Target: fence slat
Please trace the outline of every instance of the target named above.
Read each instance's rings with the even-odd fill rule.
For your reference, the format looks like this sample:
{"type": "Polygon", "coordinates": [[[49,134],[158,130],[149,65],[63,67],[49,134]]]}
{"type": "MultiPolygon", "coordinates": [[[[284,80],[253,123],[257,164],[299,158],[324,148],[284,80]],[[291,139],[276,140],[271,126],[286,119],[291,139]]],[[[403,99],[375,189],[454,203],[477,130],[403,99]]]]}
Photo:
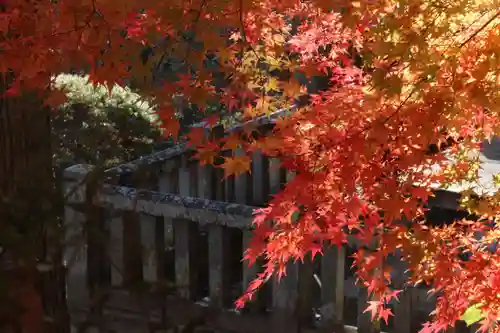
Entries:
{"type": "Polygon", "coordinates": [[[212,189],[213,185],[213,178],[214,168],[209,165],[199,165],[197,173],[199,174],[197,178],[198,184],[197,188],[198,192],[197,196],[200,198],[209,199],[213,199],[213,193],[212,189]]]}
{"type": "Polygon", "coordinates": [[[262,205],[264,202],[264,188],[265,180],[264,178],[266,174],[264,168],[264,158],[261,152],[254,152],[252,155],[252,172],[251,176],[252,182],[252,196],[251,200],[253,205],[262,205]]]}
{"type": "MultiPolygon", "coordinates": [[[[224,178],[223,185],[225,198],[224,196],[224,201],[229,202],[234,202],[235,198],[235,179],[234,175],[231,175],[231,176],[224,178]]],[[[228,157],[233,155],[232,151],[226,151],[222,153],[222,155],[228,157]]]]}
{"type": "Polygon", "coordinates": [[[64,175],[63,194],[65,198],[64,216],[65,240],[63,256],[63,263],[67,268],[67,293],[68,303],[81,302],[87,303],[90,296],[88,282],[88,271],[87,238],[84,231],[86,220],[85,213],[77,210],[76,207],[83,207],[87,197],[86,178],[93,167],[89,165],[74,165],[64,170],[64,175]]]}
{"type": "Polygon", "coordinates": [[[141,242],[141,226],[139,213],[132,211],[123,211],[122,218],[123,216],[123,249],[125,270],[124,271],[124,283],[127,285],[142,281],[143,275],[142,249],[141,242]]]}
{"type": "MultiPolygon", "coordinates": [[[[208,228],[208,253],[209,273],[209,295],[211,303],[215,306],[222,307],[227,297],[228,291],[228,287],[226,281],[227,277],[226,270],[227,262],[226,257],[228,253],[227,240],[225,233],[224,227],[216,225],[210,225],[208,228]]],[[[206,165],[202,166],[198,165],[198,197],[208,199],[212,199],[213,194],[212,187],[212,183],[214,170],[212,166],[206,165]]]]}
{"type": "Polygon", "coordinates": [[[178,168],[178,172],[179,192],[180,196],[190,196],[191,194],[191,185],[190,187],[191,179],[190,172],[188,164],[188,160],[187,156],[183,155],[182,157],[181,155],[181,162],[179,170],[178,168]]]}
{"type": "Polygon", "coordinates": [[[295,314],[298,296],[299,278],[299,265],[290,261],[287,266],[286,272],[286,276],[283,276],[279,282],[276,274],[273,278],[273,317],[272,322],[273,328],[273,332],[283,332],[283,333],[296,331],[297,327],[297,322],[295,314]]]}
{"type": "Polygon", "coordinates": [[[279,192],[281,187],[281,168],[280,170],[281,163],[279,159],[277,158],[269,158],[269,190],[270,194],[275,194],[279,192]]]}
{"type": "Polygon", "coordinates": [[[338,322],[343,322],[344,306],[345,278],[345,264],[346,254],[345,247],[326,246],[325,244],[324,254],[321,259],[321,283],[322,307],[328,310],[324,313],[322,313],[322,320],[328,321],[332,319],[338,322]]]}
{"type": "Polygon", "coordinates": [[[121,215],[120,216],[111,218],[109,222],[110,236],[109,246],[111,266],[111,282],[112,286],[122,286],[124,279],[124,272],[125,266],[123,248],[123,219],[121,215]]]}
{"type": "MultiPolygon", "coordinates": [[[[273,329],[283,332],[287,332],[295,329],[309,313],[311,309],[311,301],[313,270],[312,261],[307,262],[302,264],[290,262],[287,266],[287,275],[280,280],[275,276],[273,280],[273,285],[272,300],[274,312],[273,317],[273,329]]],[[[281,161],[277,158],[269,158],[269,194],[277,194],[281,189],[281,161]]],[[[288,180],[294,177],[293,173],[287,171],[286,178],[288,180]]]]}
{"type": "Polygon", "coordinates": [[[189,182],[190,186],[189,190],[190,196],[196,197],[198,196],[198,192],[199,180],[198,182],[199,176],[198,174],[199,170],[199,164],[190,160],[189,159],[187,166],[189,173],[190,180],[189,182]]]}
{"type": "Polygon", "coordinates": [[[214,305],[222,308],[228,298],[230,287],[228,284],[228,279],[227,266],[228,262],[227,257],[229,249],[227,242],[228,241],[224,226],[212,225],[208,229],[208,240],[209,248],[208,252],[209,258],[209,292],[211,303],[214,305]]]}
{"type": "Polygon", "coordinates": [[[158,263],[157,261],[158,255],[156,251],[156,217],[150,215],[144,214],[139,214],[140,221],[140,228],[142,251],[143,277],[144,281],[149,282],[155,282],[159,280],[158,273],[158,263]]]}
{"type": "MultiPolygon", "coordinates": [[[[159,191],[165,193],[178,193],[179,175],[179,163],[166,163],[163,173],[159,181],[159,191]]],[[[158,224],[162,223],[159,218],[157,222],[157,228],[160,232],[163,228],[163,244],[160,244],[162,240],[158,239],[157,245],[161,247],[162,254],[161,257],[163,257],[164,252],[167,246],[173,246],[174,239],[173,238],[173,223],[171,218],[165,217],[163,219],[163,227],[158,224]]],[[[161,269],[163,272],[163,267],[164,263],[163,260],[158,260],[161,264],[161,269]]]]}
{"type": "Polygon", "coordinates": [[[371,319],[371,314],[368,312],[364,312],[368,305],[369,296],[366,288],[361,286],[358,290],[358,298],[357,302],[358,306],[357,311],[358,311],[357,320],[357,333],[375,333],[381,331],[376,328],[376,324],[371,319]]]}
{"type": "Polygon", "coordinates": [[[310,253],[304,257],[304,261],[296,263],[298,271],[298,282],[297,280],[298,297],[296,307],[297,307],[296,312],[299,326],[302,327],[310,326],[312,323],[313,292],[314,280],[314,263],[310,253]]]}
{"type": "MultiPolygon", "coordinates": [[[[158,216],[154,218],[154,230],[155,244],[154,242],[155,249],[156,271],[157,280],[163,283],[167,282],[166,252],[168,235],[167,236],[166,224],[166,220],[163,216],[158,216]]],[[[173,231],[169,230],[169,231],[173,242],[173,231]]],[[[172,228],[171,224],[169,228],[172,228]]]]}
{"type": "Polygon", "coordinates": [[[395,267],[393,271],[394,275],[393,282],[394,288],[402,290],[398,296],[399,301],[396,301],[394,305],[394,331],[398,333],[410,333],[412,326],[412,309],[411,305],[412,303],[411,296],[412,294],[408,288],[404,288],[405,283],[407,279],[405,272],[407,266],[399,260],[399,255],[397,255],[394,264],[395,267]]]}
{"type": "Polygon", "coordinates": [[[89,293],[87,281],[87,247],[83,232],[83,225],[85,222],[85,215],[66,205],[64,219],[66,230],[65,237],[66,245],[64,253],[64,264],[67,268],[67,292],[68,302],[70,305],[73,301],[78,302],[82,301],[86,303],[89,299],[89,293]]]}
{"type": "Polygon", "coordinates": [[[175,251],[175,269],[176,287],[180,297],[187,299],[191,299],[195,296],[197,284],[197,268],[194,260],[197,253],[196,248],[196,244],[198,232],[197,225],[191,221],[183,219],[174,219],[173,224],[174,229],[175,251]]]}
{"type": "Polygon", "coordinates": [[[178,188],[179,177],[178,176],[178,171],[181,166],[181,158],[177,158],[177,159],[165,161],[158,179],[158,188],[160,192],[165,192],[170,193],[177,194],[179,193],[178,188]]]}
{"type": "Polygon", "coordinates": [[[224,175],[224,170],[221,168],[215,168],[214,171],[214,181],[213,185],[215,188],[215,199],[219,201],[224,201],[225,197],[225,187],[224,182],[225,184],[224,175]]]}
{"type": "MultiPolygon", "coordinates": [[[[247,189],[248,173],[247,173],[240,175],[234,179],[234,185],[235,201],[238,203],[248,203],[248,200],[249,201],[247,197],[248,192],[247,189]]],[[[235,156],[241,156],[245,155],[245,152],[240,148],[239,148],[234,152],[235,156]]]]}
{"type": "MultiPolygon", "coordinates": [[[[192,299],[195,297],[197,284],[197,269],[195,260],[197,253],[196,245],[198,233],[198,227],[194,222],[184,219],[174,219],[173,222],[175,251],[175,267],[176,287],[180,296],[186,299],[192,299]]],[[[185,154],[181,158],[180,168],[178,169],[179,189],[180,196],[194,196],[197,194],[192,192],[191,180],[192,180],[188,158],[185,154]]]]}
{"type": "Polygon", "coordinates": [[[109,237],[108,234],[105,208],[99,207],[91,202],[89,197],[85,209],[85,226],[87,241],[87,278],[88,284],[91,297],[94,297],[99,291],[103,287],[109,284],[108,268],[109,262],[106,254],[107,252],[107,242],[109,237]]]}
{"type": "MultiPolygon", "coordinates": [[[[247,265],[249,264],[247,260],[243,260],[242,263],[242,274],[243,278],[242,285],[242,292],[245,292],[249,285],[257,276],[261,269],[262,262],[259,260],[251,266],[247,265]]],[[[251,301],[246,305],[246,309],[251,312],[257,312],[261,307],[265,306],[263,296],[263,291],[266,286],[265,285],[262,289],[258,290],[251,301]]],[[[242,235],[242,253],[243,255],[248,248],[253,234],[252,230],[243,230],[242,235]]]]}

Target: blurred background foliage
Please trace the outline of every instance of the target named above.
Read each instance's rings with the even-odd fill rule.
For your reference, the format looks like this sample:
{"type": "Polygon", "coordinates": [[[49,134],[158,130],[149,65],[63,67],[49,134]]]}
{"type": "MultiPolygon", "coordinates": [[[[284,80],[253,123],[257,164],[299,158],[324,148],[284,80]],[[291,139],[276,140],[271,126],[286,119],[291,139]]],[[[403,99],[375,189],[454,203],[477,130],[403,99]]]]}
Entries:
{"type": "MultiPolygon", "coordinates": [[[[154,102],[147,100],[128,87],[114,86],[110,93],[105,86],[94,86],[88,82],[88,76],[72,74],[61,74],[55,78],[54,87],[65,92],[68,101],[61,106],[52,114],[52,145],[54,165],[63,167],[80,163],[98,165],[106,168],[147,155],[155,151],[165,149],[175,144],[171,138],[164,138],[158,124],[158,119],[154,102]]],[[[206,112],[201,112],[195,104],[183,103],[179,108],[178,115],[181,125],[180,134],[185,133],[190,125],[200,122],[207,116],[218,113],[222,116],[221,122],[226,126],[230,126],[238,121],[238,113],[227,114],[221,105],[215,102],[206,106],[206,112]]]]}
{"type": "Polygon", "coordinates": [[[110,94],[104,86],[95,87],[89,83],[87,76],[63,74],[57,77],[55,81],[55,87],[64,91],[67,97],[67,102],[54,111],[52,118],[52,142],[53,158],[55,165],[68,165],[80,163],[98,165],[108,167],[152,152],[155,142],[162,138],[160,129],[155,125],[157,118],[154,112],[154,107],[139,95],[126,87],[114,86],[110,94]]]}

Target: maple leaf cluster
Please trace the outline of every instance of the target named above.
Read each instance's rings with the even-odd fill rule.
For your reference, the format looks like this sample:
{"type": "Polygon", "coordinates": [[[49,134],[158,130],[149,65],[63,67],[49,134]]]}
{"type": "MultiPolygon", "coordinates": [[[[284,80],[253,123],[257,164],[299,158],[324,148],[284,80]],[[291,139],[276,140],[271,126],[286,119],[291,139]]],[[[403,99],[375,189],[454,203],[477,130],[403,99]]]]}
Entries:
{"type": "MultiPolygon", "coordinates": [[[[308,104],[276,122],[272,131],[260,136],[244,126],[243,131],[221,138],[205,135],[206,129],[196,128],[187,136],[189,144],[195,146],[200,162],[211,165],[227,149],[240,151],[233,156],[225,156],[223,165],[226,176],[242,174],[250,169],[250,154],[256,151],[281,158],[283,167],[297,174],[255,217],[255,236],[245,256],[252,264],[259,256],[266,259],[265,270],[237,303],[243,305],[269,276],[283,274],[287,261],[303,258],[308,252],[320,253],[326,244],[342,246],[349,235],[368,245],[375,237],[377,246],[373,251],[358,250],[354,257],[359,280],[373,296],[369,308],[374,317],[386,319],[391,314],[385,305],[398,294],[391,287],[390,268],[384,264],[388,255],[399,252],[409,265],[410,283],[428,282],[440,294],[432,321],[422,329],[427,332],[437,332],[453,325],[468,308],[479,304],[483,312],[482,329],[500,330],[494,325],[500,311],[500,256],[487,245],[498,240],[500,230],[493,222],[499,211],[500,193],[492,193],[478,201],[464,200],[464,205],[479,217],[472,221],[466,220],[442,227],[432,227],[422,222],[426,202],[435,187],[461,182],[478,183],[477,163],[469,154],[477,151],[483,141],[499,134],[500,8],[498,0],[408,0],[313,0],[255,1],[197,0],[121,0],[119,6],[112,0],[5,0],[0,15],[0,73],[15,72],[16,80],[7,93],[16,94],[26,89],[38,91],[52,101],[50,88],[54,73],[86,71],[94,84],[102,83],[110,87],[140,77],[142,93],[154,100],[165,134],[177,137],[179,127],[175,112],[175,98],[181,97],[199,106],[202,113],[207,102],[220,101],[229,112],[240,111],[247,120],[294,104],[315,76],[323,75],[330,81],[327,88],[313,93],[308,104]],[[157,82],[154,73],[166,55],[184,63],[184,72],[177,80],[157,82]],[[429,154],[430,144],[440,148],[451,138],[456,144],[429,154]],[[146,62],[140,57],[145,45],[152,48],[152,55],[146,62]],[[217,70],[206,65],[208,58],[216,62],[217,70]],[[223,76],[224,87],[213,84],[223,76]]],[[[205,125],[211,129],[218,121],[210,116],[205,125]]]]}

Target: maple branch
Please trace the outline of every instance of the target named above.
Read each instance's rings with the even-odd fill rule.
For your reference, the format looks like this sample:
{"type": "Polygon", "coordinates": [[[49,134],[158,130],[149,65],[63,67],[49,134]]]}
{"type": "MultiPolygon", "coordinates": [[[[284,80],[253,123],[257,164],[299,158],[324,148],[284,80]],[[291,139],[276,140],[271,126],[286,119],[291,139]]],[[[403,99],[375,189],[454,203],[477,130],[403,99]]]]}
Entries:
{"type": "Polygon", "coordinates": [[[75,28],[66,31],[56,32],[51,35],[51,37],[55,37],[63,35],[71,34],[71,33],[79,31],[86,28],[91,28],[90,24],[92,21],[93,16],[97,13],[96,11],[94,1],[93,4],[93,8],[92,12],[88,15],[83,25],[79,26],[75,24],[75,28]]]}
{"type": "MultiPolygon", "coordinates": [[[[401,102],[397,109],[383,120],[381,123],[382,125],[386,123],[400,112],[404,106],[417,90],[419,84],[423,82],[427,78],[422,78],[424,79],[419,80],[415,86],[405,99],[401,102]]],[[[356,133],[354,133],[354,137],[362,134],[372,128],[372,123],[369,124],[362,129],[360,130],[356,133]]]]}
{"type": "MultiPolygon", "coordinates": [[[[383,120],[381,124],[385,124],[391,119],[395,116],[398,115],[401,110],[418,89],[418,86],[423,82],[427,80],[427,77],[422,77],[415,85],[413,89],[393,113],[388,116],[383,120]]],[[[464,42],[460,45],[460,49],[461,48],[471,41],[474,38],[492,22],[498,17],[500,16],[500,10],[494,15],[478,29],[464,42]]],[[[371,128],[371,124],[364,128],[353,135],[357,136],[363,133],[371,128]]]]}
{"type": "Polygon", "coordinates": [[[240,27],[242,38],[245,42],[247,42],[246,33],[244,26],[243,17],[243,0],[239,0],[239,7],[240,5],[239,12],[239,19],[240,27]]]}
{"type": "Polygon", "coordinates": [[[467,40],[460,44],[459,48],[461,48],[467,44],[473,39],[482,31],[491,23],[497,18],[500,16],[500,11],[499,9],[496,13],[470,36],[467,40]]]}
{"type": "MultiPolygon", "coordinates": [[[[241,37],[243,41],[246,45],[254,54],[257,58],[258,61],[261,58],[253,47],[248,41],[244,25],[243,12],[243,0],[239,0],[240,9],[239,10],[239,20],[241,33],[241,37]]],[[[242,53],[244,53],[243,48],[243,44],[242,47],[242,53]]]]}
{"type": "MultiPolygon", "coordinates": [[[[201,15],[203,11],[203,9],[207,3],[208,0],[202,0],[202,2],[195,18],[192,23],[192,32],[195,37],[198,24],[201,18],[201,15]]],[[[192,49],[189,44],[190,43],[187,43],[188,47],[184,58],[182,62],[185,63],[186,63],[190,55],[192,49]]]]}

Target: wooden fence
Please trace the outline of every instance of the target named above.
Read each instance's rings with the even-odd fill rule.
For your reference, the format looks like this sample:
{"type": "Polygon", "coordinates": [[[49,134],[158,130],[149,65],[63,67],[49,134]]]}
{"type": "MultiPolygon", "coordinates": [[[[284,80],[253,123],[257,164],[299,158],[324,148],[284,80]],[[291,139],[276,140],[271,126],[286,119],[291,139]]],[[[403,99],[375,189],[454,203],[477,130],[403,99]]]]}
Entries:
{"type": "MultiPolygon", "coordinates": [[[[171,281],[175,302],[169,304],[170,309],[181,308],[182,299],[190,304],[204,299],[213,308],[217,308],[234,319],[219,322],[219,328],[241,332],[287,332],[302,329],[318,330],[330,319],[344,323],[349,330],[357,327],[358,332],[392,331],[398,333],[417,332],[433,307],[434,297],[429,296],[424,288],[405,289],[397,302],[392,305],[395,314],[387,325],[378,326],[371,322],[369,314],[363,312],[367,299],[366,289],[356,286],[350,267],[350,247],[326,249],[324,255],[316,260],[289,264],[288,273],[280,282],[270,281],[246,310],[240,313],[230,310],[234,301],[259,272],[259,265],[250,267],[240,260],[250,238],[253,209],[265,205],[270,195],[279,191],[293,175],[280,167],[280,160],[255,153],[252,158],[251,173],[222,181],[222,170],[209,166],[201,166],[191,158],[192,152],[180,145],[114,168],[105,172],[104,182],[92,182],[93,167],[86,165],[76,165],[68,168],[65,173],[67,200],[65,214],[67,245],[65,259],[68,264],[68,299],[71,308],[87,306],[92,295],[105,286],[113,290],[126,290],[140,282],[152,294],[167,282],[171,281]]],[[[452,210],[456,208],[456,194],[441,192],[429,205],[452,210]]],[[[395,284],[403,285],[404,265],[392,257],[395,284]]],[[[470,331],[460,321],[454,330],[465,332],[470,331]]],[[[172,321],[186,315],[177,313],[172,321]]],[[[167,298],[167,293],[160,293],[160,298],[167,298]]],[[[267,125],[263,120],[255,126],[267,125]]]]}

